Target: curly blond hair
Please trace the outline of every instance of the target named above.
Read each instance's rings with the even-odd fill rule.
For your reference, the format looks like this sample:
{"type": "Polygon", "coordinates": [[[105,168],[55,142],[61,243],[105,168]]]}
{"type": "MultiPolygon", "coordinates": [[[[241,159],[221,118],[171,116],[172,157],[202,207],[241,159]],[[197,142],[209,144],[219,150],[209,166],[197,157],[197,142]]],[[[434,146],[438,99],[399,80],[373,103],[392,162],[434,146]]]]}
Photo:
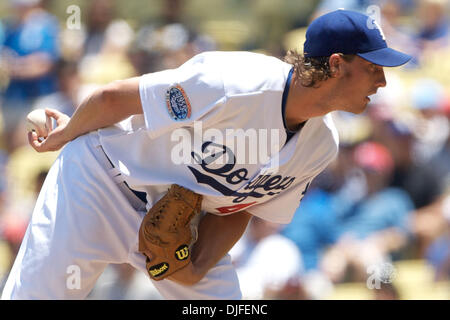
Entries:
{"type": "MultiPolygon", "coordinates": [[[[302,86],[307,87],[315,87],[319,82],[327,80],[331,74],[329,63],[329,57],[306,57],[295,50],[289,50],[284,58],[284,61],[294,66],[294,71],[296,74],[297,79],[301,81],[302,86]]],[[[355,55],[346,55],[339,53],[345,61],[350,62],[354,59],[355,55]]]]}

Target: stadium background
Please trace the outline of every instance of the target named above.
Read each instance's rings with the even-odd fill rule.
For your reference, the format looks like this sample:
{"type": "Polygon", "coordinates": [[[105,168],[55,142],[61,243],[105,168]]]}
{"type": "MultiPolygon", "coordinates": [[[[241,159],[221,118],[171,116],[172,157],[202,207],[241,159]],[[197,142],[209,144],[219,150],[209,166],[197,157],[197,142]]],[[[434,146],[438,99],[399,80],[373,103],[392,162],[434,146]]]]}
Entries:
{"type": "MultiPolygon", "coordinates": [[[[307,24],[317,15],[342,7],[373,15],[379,19],[389,45],[415,56],[413,61],[401,68],[385,68],[388,87],[381,89],[364,114],[358,116],[340,112],[333,113],[340,135],[341,149],[338,159],[311,186],[291,224],[283,227],[254,219],[243,238],[232,251],[245,299],[450,299],[450,58],[450,2],[443,0],[405,0],[387,1],[341,0],[337,1],[259,0],[182,0],[72,1],[0,0],[0,87],[1,91],[0,200],[0,291],[19,247],[39,189],[56,153],[36,154],[26,143],[23,116],[33,108],[54,107],[71,114],[81,99],[98,86],[116,80],[178,66],[198,52],[212,50],[250,50],[282,57],[288,49],[301,49],[307,24]],[[20,37],[11,35],[12,26],[22,32],[20,37]],[[22,50],[21,56],[14,55],[14,50],[22,50]],[[32,7],[19,10],[24,4],[32,7]]],[[[126,265],[108,266],[89,299],[161,299],[149,281],[126,265]]]]}

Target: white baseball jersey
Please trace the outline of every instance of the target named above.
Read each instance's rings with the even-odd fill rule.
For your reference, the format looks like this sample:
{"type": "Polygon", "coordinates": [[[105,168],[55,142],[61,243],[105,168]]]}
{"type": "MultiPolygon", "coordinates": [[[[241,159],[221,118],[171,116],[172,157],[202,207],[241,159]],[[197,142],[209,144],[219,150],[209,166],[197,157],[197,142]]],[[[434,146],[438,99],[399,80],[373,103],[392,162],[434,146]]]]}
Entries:
{"type": "Polygon", "coordinates": [[[114,127],[100,130],[100,140],[107,155],[131,188],[146,192],[149,203],[153,203],[164,194],[170,184],[176,183],[204,195],[202,210],[216,214],[228,214],[245,209],[252,214],[276,223],[289,223],[312,179],[324,169],[337,154],[338,146],[338,135],[329,115],[308,120],[303,129],[285,144],[286,136],[281,104],[287,78],[292,66],[276,58],[250,52],[206,52],[196,56],[178,68],[141,76],[140,93],[144,114],[127,119],[114,127]]]}
{"type": "MultiPolygon", "coordinates": [[[[277,59],[258,54],[233,52],[225,53],[212,52],[198,55],[177,69],[144,75],[140,83],[140,93],[144,112],[143,116],[133,116],[115,126],[81,136],[66,145],[51,168],[41,190],[27,231],[2,293],[2,299],[81,299],[86,297],[107,265],[111,263],[128,263],[147,274],[145,257],[138,250],[138,235],[140,226],[148,208],[163,196],[171,184],[176,183],[204,195],[203,209],[209,213],[224,214],[245,210],[264,219],[280,223],[289,222],[310,182],[336,156],[338,140],[335,128],[328,116],[309,119],[301,131],[293,136],[287,144],[282,114],[282,97],[291,67],[277,59]],[[147,207],[130,191],[129,187],[146,193],[147,207]]],[[[241,299],[238,276],[227,254],[194,286],[185,286],[166,279],[152,283],[166,299],[241,299]]]]}

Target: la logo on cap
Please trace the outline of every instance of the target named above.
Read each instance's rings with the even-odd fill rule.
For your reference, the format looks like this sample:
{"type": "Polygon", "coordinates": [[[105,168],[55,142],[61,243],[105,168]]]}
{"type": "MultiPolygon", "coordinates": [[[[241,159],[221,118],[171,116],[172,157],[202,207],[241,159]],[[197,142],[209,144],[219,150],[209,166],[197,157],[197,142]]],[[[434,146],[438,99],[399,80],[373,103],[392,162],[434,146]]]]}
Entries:
{"type": "Polygon", "coordinates": [[[379,24],[376,20],[373,20],[372,24],[373,24],[378,31],[379,31],[382,38],[382,39],[386,41],[386,40],[383,30],[382,30],[380,25],[379,24]]]}
{"type": "Polygon", "coordinates": [[[366,12],[369,17],[367,21],[367,27],[370,29],[378,29],[383,40],[386,41],[386,39],[383,30],[382,30],[379,22],[381,21],[381,10],[379,6],[375,5],[372,5],[367,8],[366,12]]]}

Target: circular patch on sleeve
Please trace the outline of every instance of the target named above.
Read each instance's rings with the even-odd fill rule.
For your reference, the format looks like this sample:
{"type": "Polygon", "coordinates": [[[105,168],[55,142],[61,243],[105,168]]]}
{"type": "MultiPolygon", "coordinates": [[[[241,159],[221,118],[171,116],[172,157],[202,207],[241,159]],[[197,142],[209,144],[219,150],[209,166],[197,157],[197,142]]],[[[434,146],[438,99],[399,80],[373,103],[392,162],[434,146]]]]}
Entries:
{"type": "Polygon", "coordinates": [[[166,102],[168,111],[170,115],[173,119],[178,121],[181,120],[189,119],[191,115],[191,106],[188,98],[183,88],[179,85],[171,87],[166,91],[166,102]]]}

